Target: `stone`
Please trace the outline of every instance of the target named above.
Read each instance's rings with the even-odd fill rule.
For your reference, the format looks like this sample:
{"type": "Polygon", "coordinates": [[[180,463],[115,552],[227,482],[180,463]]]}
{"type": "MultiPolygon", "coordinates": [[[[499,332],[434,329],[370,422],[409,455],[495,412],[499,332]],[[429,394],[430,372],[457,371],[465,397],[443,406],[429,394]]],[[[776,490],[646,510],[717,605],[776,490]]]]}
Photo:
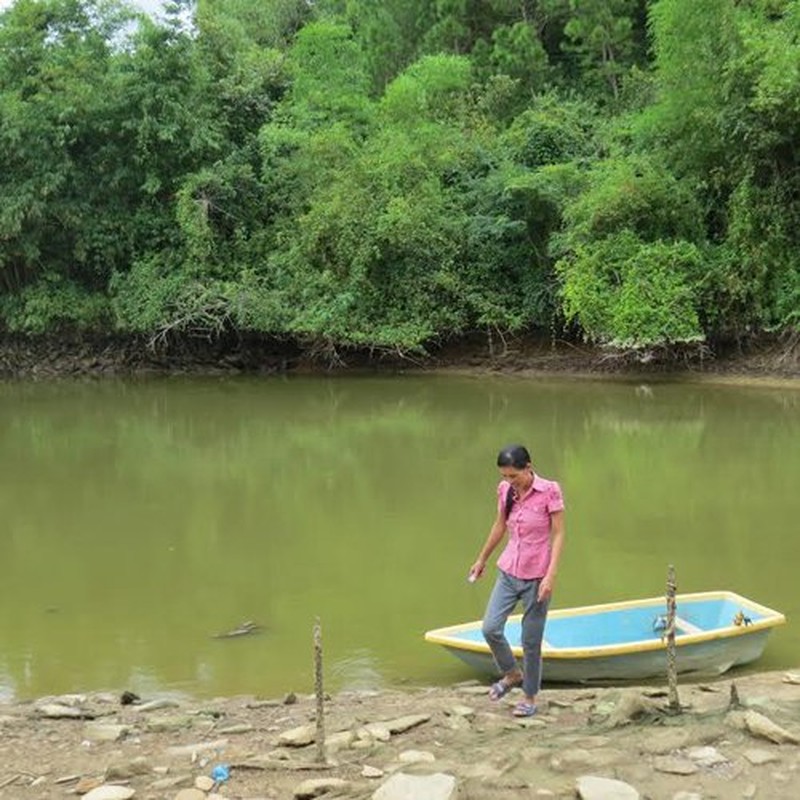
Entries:
{"type": "Polygon", "coordinates": [[[369,723],[357,731],[357,737],[362,740],[388,742],[391,737],[391,732],[385,724],[381,723],[369,723]]]}
{"type": "Polygon", "coordinates": [[[583,800],[640,800],[640,794],[636,789],[623,781],[595,776],[582,776],[577,779],[576,788],[577,796],[583,800]]]}
{"type": "Polygon", "coordinates": [[[137,706],[135,707],[137,711],[145,713],[157,710],[167,709],[168,708],[176,708],[180,705],[177,701],[168,699],[156,699],[137,706]]]}
{"type": "Polygon", "coordinates": [[[328,793],[332,791],[339,792],[343,792],[349,788],[349,782],[340,778],[320,778],[316,779],[309,779],[303,782],[294,789],[294,797],[300,800],[305,800],[309,798],[314,798],[328,793]]]}
{"type": "Polygon", "coordinates": [[[103,786],[105,782],[103,779],[89,776],[84,776],[79,779],[74,788],[75,794],[84,795],[93,789],[103,786]]]}
{"type": "Polygon", "coordinates": [[[84,800],[128,800],[135,796],[135,790],[129,787],[118,786],[114,785],[103,785],[93,789],[84,795],[84,800]]]}
{"type": "Polygon", "coordinates": [[[445,713],[450,716],[461,717],[465,718],[474,716],[475,711],[472,707],[464,705],[455,705],[446,710],[445,713]]]}
{"type": "Polygon", "coordinates": [[[748,784],[742,792],[742,797],[745,800],[751,800],[756,797],[757,791],[757,786],[754,784],[748,784]]]}
{"type": "Polygon", "coordinates": [[[117,724],[113,724],[98,722],[89,722],[84,727],[84,737],[90,741],[97,742],[113,742],[118,741],[126,736],[131,731],[130,726],[117,724]]]}
{"type": "Polygon", "coordinates": [[[291,747],[303,747],[311,744],[315,741],[316,729],[316,725],[303,725],[285,731],[279,735],[278,740],[279,744],[291,747]]]}
{"type": "Polygon", "coordinates": [[[423,763],[433,763],[436,759],[434,754],[427,751],[411,750],[402,751],[398,756],[398,760],[402,763],[406,764],[423,763]]]}
{"type": "Polygon", "coordinates": [[[744,721],[746,728],[752,735],[764,738],[778,744],[786,742],[794,744],[800,744],[800,738],[779,726],[771,720],[758,712],[751,710],[747,710],[744,715],[744,721]]]}
{"type": "Polygon", "coordinates": [[[198,776],[195,780],[195,788],[196,788],[204,792],[209,792],[213,789],[215,785],[215,781],[211,777],[207,776],[198,776]]]}
{"type": "Polygon", "coordinates": [[[248,733],[254,730],[253,726],[245,723],[241,724],[237,724],[218,729],[219,735],[232,735],[248,733]]]}
{"type": "Polygon", "coordinates": [[[586,769],[597,770],[606,768],[615,764],[623,763],[628,759],[625,755],[610,749],[600,749],[590,750],[579,748],[569,748],[556,753],[550,760],[550,766],[555,771],[574,771],[586,769]]]}
{"type": "Polygon", "coordinates": [[[384,775],[384,771],[382,769],[372,766],[368,765],[364,765],[361,771],[361,776],[367,778],[374,779],[382,777],[384,775]]]}
{"type": "Polygon", "coordinates": [[[190,774],[183,774],[181,775],[173,776],[160,779],[152,783],[150,787],[152,789],[158,791],[173,789],[184,786],[190,786],[194,780],[190,774]]]}
{"type": "Polygon", "coordinates": [[[213,751],[223,751],[228,744],[228,740],[223,738],[211,741],[200,742],[192,744],[168,747],[167,752],[169,756],[192,756],[198,753],[213,751]]]}
{"type": "Polygon", "coordinates": [[[335,752],[339,750],[350,746],[356,738],[354,732],[350,731],[341,731],[325,737],[325,748],[331,752],[335,752]]]}
{"type": "Polygon", "coordinates": [[[194,720],[188,715],[183,714],[179,715],[170,715],[149,719],[146,724],[146,731],[154,733],[176,732],[192,726],[194,720]]]}
{"type": "Polygon", "coordinates": [[[699,766],[704,767],[711,767],[728,763],[728,759],[719,752],[716,748],[709,746],[700,746],[690,748],[685,755],[699,766]]]}
{"type": "Polygon", "coordinates": [[[420,776],[399,772],[393,775],[373,793],[371,800],[455,800],[457,791],[456,780],[452,775],[442,773],[420,776]]]}
{"type": "Polygon", "coordinates": [[[659,731],[654,731],[650,733],[642,743],[642,747],[645,752],[655,755],[663,755],[686,747],[690,739],[690,734],[687,730],[680,728],[673,728],[659,731]]]}
{"type": "Polygon", "coordinates": [[[206,793],[196,788],[187,788],[185,789],[180,789],[173,800],[206,800],[206,793]]]}
{"type": "Polygon", "coordinates": [[[671,774],[684,775],[690,775],[698,772],[698,766],[689,759],[675,756],[660,756],[654,759],[653,768],[658,771],[671,774]]]}
{"type": "Polygon", "coordinates": [[[672,800],[703,800],[702,795],[694,792],[681,790],[673,795],[672,800]]]}
{"type": "Polygon", "coordinates": [[[771,752],[759,749],[749,749],[743,752],[743,756],[754,766],[758,766],[773,762],[776,762],[780,760],[778,756],[771,752]]]}
{"type": "Polygon", "coordinates": [[[417,715],[409,715],[381,723],[388,729],[391,734],[397,734],[405,732],[426,722],[431,719],[431,715],[427,714],[421,714],[417,715]]]}
{"type": "Polygon", "coordinates": [[[46,718],[55,719],[78,719],[87,718],[87,714],[78,707],[56,703],[49,703],[36,707],[37,713],[46,718]]]}
{"type": "Polygon", "coordinates": [[[800,685],[800,673],[792,672],[788,672],[783,675],[782,680],[785,683],[791,684],[800,685]]]}
{"type": "Polygon", "coordinates": [[[129,779],[136,775],[145,775],[153,772],[153,768],[149,761],[144,757],[137,757],[129,761],[112,762],[106,769],[105,776],[105,781],[125,780],[129,779]]]}

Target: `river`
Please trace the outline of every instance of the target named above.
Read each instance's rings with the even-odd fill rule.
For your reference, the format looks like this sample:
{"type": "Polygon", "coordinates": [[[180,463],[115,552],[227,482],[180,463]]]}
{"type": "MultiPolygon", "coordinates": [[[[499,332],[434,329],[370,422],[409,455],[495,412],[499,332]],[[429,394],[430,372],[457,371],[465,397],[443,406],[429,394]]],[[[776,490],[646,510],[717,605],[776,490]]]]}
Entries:
{"type": "Polygon", "coordinates": [[[197,696],[245,693],[269,697],[312,688],[312,627],[317,616],[322,623],[327,685],[332,690],[409,684],[437,684],[472,677],[457,660],[422,640],[424,630],[481,617],[491,581],[468,584],[465,576],[487,533],[494,512],[497,448],[512,441],[528,444],[538,473],[561,481],[567,505],[567,540],[553,608],[663,594],[668,563],[675,564],[680,591],[731,589],[787,614],[790,623],[774,631],[758,669],[797,667],[800,661],[800,594],[796,591],[800,561],[800,389],[659,382],[433,376],[178,378],[0,383],[0,697],[17,698],[98,689],[186,693],[197,696]],[[260,633],[234,638],[215,638],[248,620],[260,625],[260,633]]]}

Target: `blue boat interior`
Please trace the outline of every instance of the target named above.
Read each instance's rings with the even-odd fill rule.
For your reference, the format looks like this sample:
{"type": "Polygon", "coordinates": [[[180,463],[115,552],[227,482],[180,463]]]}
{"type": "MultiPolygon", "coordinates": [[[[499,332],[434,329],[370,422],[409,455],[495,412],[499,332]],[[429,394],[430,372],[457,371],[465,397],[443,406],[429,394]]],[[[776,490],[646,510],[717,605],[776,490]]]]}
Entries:
{"type": "MultiPolygon", "coordinates": [[[[544,634],[545,644],[557,648],[592,647],[658,640],[663,637],[666,621],[666,609],[662,606],[649,606],[612,609],[564,617],[550,616],[547,621],[544,634]]],[[[754,622],[763,619],[764,615],[728,599],[721,598],[682,602],[678,604],[676,611],[676,636],[701,633],[733,625],[737,614],[742,613],[747,620],[754,622]]],[[[470,627],[453,634],[458,638],[465,641],[484,642],[480,626],[470,627]]],[[[520,644],[521,626],[519,620],[510,620],[506,626],[506,636],[512,646],[520,644]]]]}

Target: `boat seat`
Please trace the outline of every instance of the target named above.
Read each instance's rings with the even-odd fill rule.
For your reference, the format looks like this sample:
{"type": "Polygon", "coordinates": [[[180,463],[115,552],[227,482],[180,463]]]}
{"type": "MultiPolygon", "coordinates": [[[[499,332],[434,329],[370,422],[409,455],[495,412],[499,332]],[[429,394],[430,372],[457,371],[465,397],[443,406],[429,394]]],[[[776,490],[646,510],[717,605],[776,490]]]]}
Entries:
{"type": "Polygon", "coordinates": [[[681,631],[687,633],[694,634],[703,633],[702,629],[695,625],[680,617],[676,616],[675,621],[676,627],[681,629],[681,631]]]}

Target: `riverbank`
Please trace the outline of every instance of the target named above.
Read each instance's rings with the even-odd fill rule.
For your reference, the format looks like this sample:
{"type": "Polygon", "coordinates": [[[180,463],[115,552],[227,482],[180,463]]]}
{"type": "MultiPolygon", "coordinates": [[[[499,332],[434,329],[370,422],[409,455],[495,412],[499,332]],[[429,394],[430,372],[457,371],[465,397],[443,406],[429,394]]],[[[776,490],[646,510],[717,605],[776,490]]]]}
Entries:
{"type": "Polygon", "coordinates": [[[515,692],[498,704],[488,701],[485,686],[473,681],[451,687],[336,694],[325,702],[326,762],[318,762],[314,697],[290,695],[274,699],[236,697],[194,702],[155,697],[122,704],[133,698],[104,693],[45,698],[32,702],[0,705],[0,798],[50,800],[80,793],[89,800],[201,800],[311,797],[440,800],[509,800],[522,797],[645,798],[652,800],[688,800],[702,798],[762,798],[790,800],[800,795],[800,672],[735,675],[710,683],[682,683],[679,688],[683,714],[666,714],[666,693],[652,688],[545,688],[537,717],[518,721],[510,714],[515,692]]]}
{"type": "Polygon", "coordinates": [[[478,333],[431,345],[425,354],[406,354],[378,349],[338,348],[320,343],[278,339],[257,335],[230,335],[211,339],[182,337],[158,344],[136,336],[28,336],[0,335],[0,378],[31,378],[198,374],[204,375],[310,373],[444,371],[530,375],[548,373],[591,376],[659,377],[745,381],[800,381],[800,337],[760,336],[749,340],[636,352],[614,350],[577,341],[561,340],[535,332],[507,338],[478,333]]]}

